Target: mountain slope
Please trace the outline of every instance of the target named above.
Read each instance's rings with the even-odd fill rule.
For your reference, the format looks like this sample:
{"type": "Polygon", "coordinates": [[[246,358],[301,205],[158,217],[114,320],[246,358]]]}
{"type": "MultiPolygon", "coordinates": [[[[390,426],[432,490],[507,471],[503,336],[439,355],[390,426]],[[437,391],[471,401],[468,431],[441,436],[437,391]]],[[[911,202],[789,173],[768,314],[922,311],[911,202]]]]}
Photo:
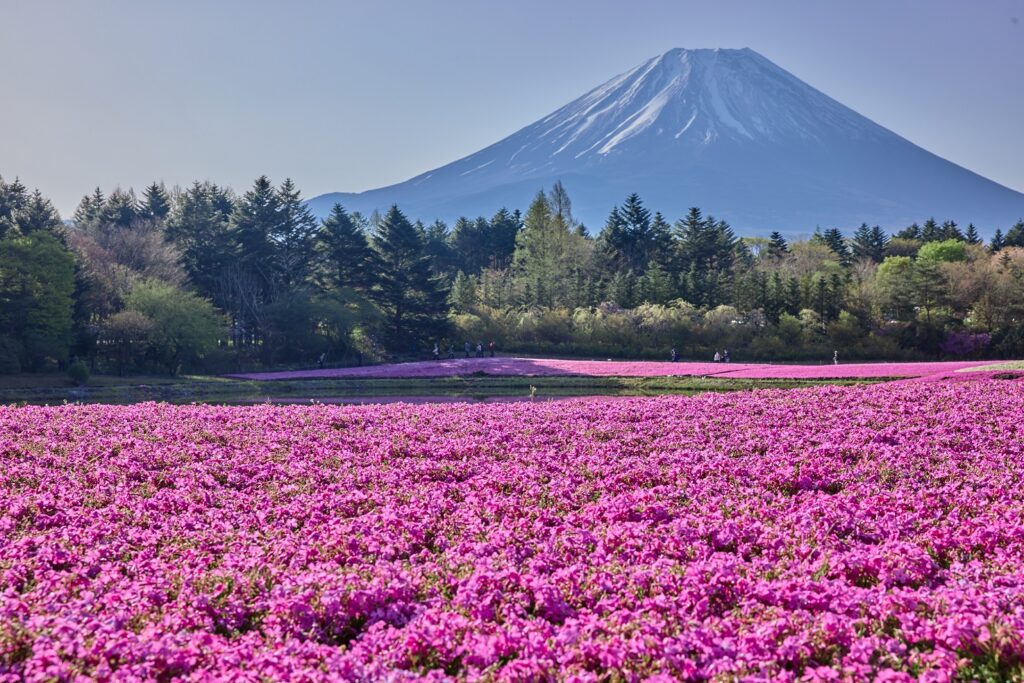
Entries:
{"type": "Polygon", "coordinates": [[[895,229],[931,216],[973,222],[986,232],[1009,225],[1024,213],[1024,196],[930,153],[833,100],[751,50],[696,50],[672,49],[604,83],[541,120],[476,153],[398,184],[357,194],[333,193],[310,199],[312,210],[324,216],[335,202],[365,213],[397,202],[409,215],[428,220],[492,214],[500,206],[525,208],[536,191],[560,179],[568,189],[578,215],[595,232],[613,205],[632,192],[638,192],[647,205],[674,219],[694,205],[731,222],[741,234],[763,234],[775,229],[790,234],[809,234],[816,225],[849,227],[865,222],[895,229]]]}

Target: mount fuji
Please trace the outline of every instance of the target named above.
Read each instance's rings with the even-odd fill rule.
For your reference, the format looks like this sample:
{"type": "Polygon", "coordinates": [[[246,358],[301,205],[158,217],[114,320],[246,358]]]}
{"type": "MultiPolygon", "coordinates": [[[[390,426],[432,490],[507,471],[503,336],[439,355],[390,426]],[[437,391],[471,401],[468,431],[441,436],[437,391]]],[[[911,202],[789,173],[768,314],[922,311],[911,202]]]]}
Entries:
{"type": "Polygon", "coordinates": [[[1024,196],[925,150],[837,102],[750,49],[673,49],[609,80],[551,114],[480,151],[401,183],[360,193],[330,193],[309,200],[313,212],[325,216],[335,202],[366,213],[397,203],[407,215],[426,221],[492,214],[502,206],[525,209],[538,190],[561,180],[572,198],[576,215],[594,232],[601,227],[611,207],[637,191],[647,206],[674,221],[693,205],[730,222],[740,235],[763,235],[775,229],[789,235],[807,235],[817,226],[850,228],[865,222],[894,230],[929,217],[975,223],[983,233],[1009,226],[1024,214],[1024,196]]]}

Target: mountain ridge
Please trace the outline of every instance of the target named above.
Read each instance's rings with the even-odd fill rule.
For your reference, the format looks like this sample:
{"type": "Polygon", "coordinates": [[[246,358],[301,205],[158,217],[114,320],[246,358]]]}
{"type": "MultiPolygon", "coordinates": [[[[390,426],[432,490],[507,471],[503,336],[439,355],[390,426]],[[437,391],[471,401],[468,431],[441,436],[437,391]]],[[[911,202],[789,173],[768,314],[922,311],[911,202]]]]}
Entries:
{"type": "Polygon", "coordinates": [[[648,206],[674,218],[695,205],[731,222],[740,234],[764,234],[775,229],[791,235],[810,233],[818,225],[853,227],[864,221],[894,230],[932,215],[978,225],[985,233],[1006,227],[1024,213],[1024,195],[932,154],[809,85],[751,49],[697,49],[673,48],[606,81],[551,113],[479,151],[399,183],[359,193],[329,193],[309,200],[313,211],[324,216],[335,202],[364,213],[396,203],[410,215],[427,221],[490,214],[502,206],[523,209],[537,191],[560,179],[570,192],[579,216],[594,233],[612,208],[631,192],[638,192],[648,206]]]}

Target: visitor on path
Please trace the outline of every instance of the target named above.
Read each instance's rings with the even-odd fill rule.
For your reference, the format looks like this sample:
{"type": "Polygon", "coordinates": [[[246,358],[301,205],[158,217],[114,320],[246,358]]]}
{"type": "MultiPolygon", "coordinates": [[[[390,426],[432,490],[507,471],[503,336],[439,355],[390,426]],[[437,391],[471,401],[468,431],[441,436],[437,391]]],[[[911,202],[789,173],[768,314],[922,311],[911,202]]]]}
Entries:
{"type": "Polygon", "coordinates": [[[483,346],[482,341],[478,341],[476,347],[476,357],[478,358],[482,358],[483,356],[483,346]]]}
{"type": "Polygon", "coordinates": [[[471,349],[471,345],[469,341],[466,341],[464,345],[465,357],[466,359],[470,358],[471,349]]]}
{"type": "Polygon", "coordinates": [[[317,364],[319,369],[323,369],[325,364],[326,356],[326,352],[322,352],[317,360],[317,364]]]}
{"type": "Polygon", "coordinates": [[[716,350],[715,354],[714,355],[714,362],[716,363],[721,362],[722,358],[721,354],[716,350]]]}
{"type": "Polygon", "coordinates": [[[440,358],[440,352],[438,343],[435,342],[433,346],[432,352],[432,356],[434,361],[438,361],[440,358]]]}
{"type": "Polygon", "coordinates": [[[447,359],[454,359],[455,355],[455,349],[453,344],[450,344],[449,346],[447,359]]]}
{"type": "Polygon", "coordinates": [[[495,357],[495,351],[496,347],[495,343],[492,339],[488,344],[488,348],[491,359],[495,357]]]}
{"type": "Polygon", "coordinates": [[[723,352],[723,362],[728,363],[732,362],[729,353],[727,349],[726,348],[723,352]]]}
{"type": "Polygon", "coordinates": [[[838,365],[838,351],[834,349],[833,358],[833,363],[834,365],[838,365]]]}
{"type": "Polygon", "coordinates": [[[671,350],[671,362],[677,362],[679,358],[679,355],[677,350],[674,346],[671,350]]]}

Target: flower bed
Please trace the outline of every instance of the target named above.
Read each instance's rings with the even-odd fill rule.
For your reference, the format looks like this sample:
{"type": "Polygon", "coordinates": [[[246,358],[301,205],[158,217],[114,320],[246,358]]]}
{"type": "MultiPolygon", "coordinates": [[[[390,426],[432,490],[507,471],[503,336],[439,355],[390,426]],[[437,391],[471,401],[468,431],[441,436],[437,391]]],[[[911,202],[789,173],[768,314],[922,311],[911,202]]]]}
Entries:
{"type": "Polygon", "coordinates": [[[1008,678],[1021,675],[1024,639],[1024,383],[986,380],[955,384],[936,382],[545,404],[251,407],[141,405],[0,408],[0,680],[144,679],[315,680],[402,678],[524,680],[726,680],[748,676],[775,680],[1008,678]]]}
{"type": "Polygon", "coordinates": [[[862,363],[854,364],[790,365],[694,362],[606,361],[500,357],[443,360],[328,369],[238,374],[231,377],[255,380],[279,380],[345,378],[383,379],[390,378],[431,378],[482,373],[501,376],[564,376],[569,375],[635,377],[684,376],[704,375],[743,378],[769,378],[788,379],[916,377],[952,372],[993,363],[988,361],[925,362],[921,363],[862,363]]]}

